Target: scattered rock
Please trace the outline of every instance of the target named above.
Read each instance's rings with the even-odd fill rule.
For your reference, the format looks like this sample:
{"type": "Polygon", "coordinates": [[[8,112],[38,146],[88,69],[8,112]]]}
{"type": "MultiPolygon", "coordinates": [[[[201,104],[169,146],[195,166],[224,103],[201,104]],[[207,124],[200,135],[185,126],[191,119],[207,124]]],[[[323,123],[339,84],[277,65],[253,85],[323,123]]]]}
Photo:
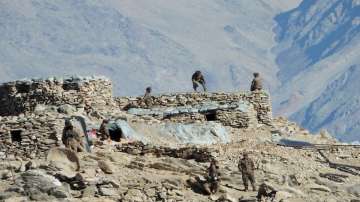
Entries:
{"type": "Polygon", "coordinates": [[[356,185],[351,186],[347,188],[347,192],[358,197],[360,197],[360,184],[356,184],[356,185]]]}
{"type": "Polygon", "coordinates": [[[61,182],[54,177],[40,170],[30,170],[21,174],[21,182],[16,182],[22,184],[24,189],[26,193],[27,192],[33,200],[49,200],[49,196],[53,196],[57,198],[70,198],[71,196],[69,192],[63,187],[61,182]]]}
{"type": "Polygon", "coordinates": [[[98,163],[99,168],[105,173],[107,174],[111,174],[113,173],[113,169],[110,167],[112,167],[110,163],[111,162],[107,162],[103,160],[99,160],[98,163]]]}

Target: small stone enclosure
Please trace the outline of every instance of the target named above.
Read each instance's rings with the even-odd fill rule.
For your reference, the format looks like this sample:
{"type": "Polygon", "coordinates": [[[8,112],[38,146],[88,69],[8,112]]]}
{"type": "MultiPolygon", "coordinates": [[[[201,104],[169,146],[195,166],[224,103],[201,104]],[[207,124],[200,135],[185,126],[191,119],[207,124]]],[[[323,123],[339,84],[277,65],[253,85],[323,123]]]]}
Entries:
{"type": "Polygon", "coordinates": [[[111,81],[103,77],[71,77],[69,78],[55,78],[26,80],[10,82],[0,85],[0,116],[5,116],[18,115],[22,113],[30,112],[34,111],[35,107],[40,104],[49,105],[54,105],[56,106],[64,104],[68,104],[81,107],[85,104],[98,106],[101,105],[105,105],[112,102],[112,88],[111,81]]]}
{"type": "Polygon", "coordinates": [[[38,113],[35,109],[40,106],[47,105],[57,107],[67,104],[82,109],[90,106],[93,111],[101,111],[105,109],[108,112],[124,110],[124,112],[133,115],[138,119],[146,121],[152,118],[165,122],[174,122],[185,123],[212,121],[216,121],[228,126],[240,128],[251,127],[259,123],[271,125],[272,120],[270,96],[264,91],[252,92],[220,93],[182,93],[158,95],[153,97],[153,106],[149,108],[144,105],[141,97],[121,97],[113,98],[111,81],[103,77],[71,77],[63,79],[55,78],[9,82],[0,85],[0,158],[5,158],[5,152],[8,156],[20,156],[29,158],[44,157],[49,149],[62,144],[60,139],[64,120],[68,115],[56,112],[48,113],[38,113]]]}

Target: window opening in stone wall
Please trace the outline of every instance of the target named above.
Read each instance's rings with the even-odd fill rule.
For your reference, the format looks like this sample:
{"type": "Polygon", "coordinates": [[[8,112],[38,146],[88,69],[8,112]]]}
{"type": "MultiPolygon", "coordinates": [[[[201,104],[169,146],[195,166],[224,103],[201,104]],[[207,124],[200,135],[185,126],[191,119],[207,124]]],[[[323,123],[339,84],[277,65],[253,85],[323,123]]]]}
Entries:
{"type": "Polygon", "coordinates": [[[77,82],[65,82],[62,87],[64,87],[62,88],[66,91],[73,90],[80,90],[80,84],[77,82]]]}
{"type": "Polygon", "coordinates": [[[17,92],[20,93],[29,93],[30,91],[30,85],[27,83],[21,83],[23,84],[19,84],[17,87],[17,92]]]}
{"type": "Polygon", "coordinates": [[[217,120],[216,111],[209,111],[205,113],[205,117],[207,121],[216,121],[217,120]]]}
{"type": "Polygon", "coordinates": [[[113,130],[110,129],[109,132],[111,141],[112,140],[117,142],[121,142],[119,141],[124,138],[124,136],[122,130],[119,128],[117,128],[113,130]]]}
{"type": "Polygon", "coordinates": [[[22,137],[21,135],[22,131],[20,130],[12,130],[14,131],[10,131],[11,137],[12,142],[20,142],[22,141],[22,137]]]}

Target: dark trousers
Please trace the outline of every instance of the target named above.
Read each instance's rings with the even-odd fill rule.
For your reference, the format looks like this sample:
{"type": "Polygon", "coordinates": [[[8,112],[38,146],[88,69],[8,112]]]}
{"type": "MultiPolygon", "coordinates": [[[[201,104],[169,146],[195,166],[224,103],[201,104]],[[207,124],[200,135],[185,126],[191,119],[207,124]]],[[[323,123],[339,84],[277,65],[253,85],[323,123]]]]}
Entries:
{"type": "Polygon", "coordinates": [[[255,186],[255,179],[254,174],[250,173],[247,173],[243,172],[242,174],[242,178],[244,186],[247,191],[248,187],[248,182],[249,180],[251,184],[254,191],[256,189],[255,186]]]}
{"type": "Polygon", "coordinates": [[[197,88],[201,85],[203,88],[204,92],[208,91],[207,90],[205,84],[202,82],[195,81],[195,83],[193,80],[193,88],[196,92],[197,90],[197,88]]]}

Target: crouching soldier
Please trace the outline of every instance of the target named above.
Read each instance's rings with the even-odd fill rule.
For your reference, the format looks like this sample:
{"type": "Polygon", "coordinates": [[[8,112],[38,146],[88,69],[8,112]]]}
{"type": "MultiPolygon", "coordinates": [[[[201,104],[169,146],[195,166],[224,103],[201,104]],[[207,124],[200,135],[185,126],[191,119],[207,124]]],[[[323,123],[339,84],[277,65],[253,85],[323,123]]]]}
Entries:
{"type": "Polygon", "coordinates": [[[251,183],[253,191],[256,191],[255,184],[254,169],[255,169],[253,161],[249,158],[247,153],[243,154],[243,159],[240,159],[238,166],[239,169],[242,174],[242,178],[243,182],[245,188],[244,191],[248,191],[248,180],[251,183]]]}
{"type": "Polygon", "coordinates": [[[70,120],[65,120],[65,125],[63,131],[62,137],[62,141],[66,148],[68,148],[75,152],[80,152],[84,151],[84,146],[80,135],[74,128],[70,120]]]}
{"type": "Polygon", "coordinates": [[[270,199],[271,201],[275,201],[274,200],[276,196],[277,191],[272,187],[264,183],[262,183],[259,187],[259,189],[256,197],[258,202],[261,202],[263,198],[264,199],[270,199]]]}
{"type": "Polygon", "coordinates": [[[220,174],[218,170],[219,169],[218,162],[214,159],[213,158],[208,169],[207,183],[204,183],[204,191],[209,195],[217,193],[218,190],[220,185],[220,174]]]}
{"type": "Polygon", "coordinates": [[[197,92],[197,88],[201,85],[203,88],[204,92],[208,91],[207,90],[205,85],[205,81],[204,77],[201,72],[202,71],[197,71],[192,75],[192,79],[193,87],[194,91],[197,92]]]}

